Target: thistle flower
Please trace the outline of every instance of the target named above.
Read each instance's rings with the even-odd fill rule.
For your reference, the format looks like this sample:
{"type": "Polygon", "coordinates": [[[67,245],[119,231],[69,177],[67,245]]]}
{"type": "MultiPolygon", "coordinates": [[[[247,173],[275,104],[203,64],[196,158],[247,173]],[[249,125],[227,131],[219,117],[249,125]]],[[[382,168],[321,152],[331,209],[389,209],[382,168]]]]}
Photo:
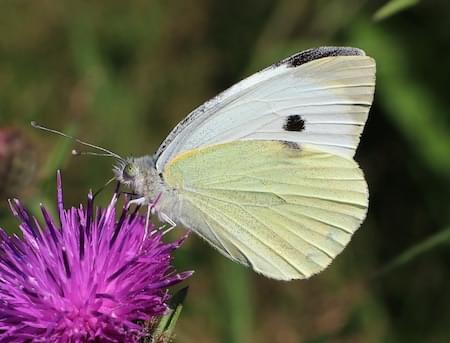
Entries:
{"type": "Polygon", "coordinates": [[[41,205],[45,228],[16,200],[10,201],[11,210],[21,223],[20,228],[23,234],[23,240],[15,236],[10,237],[0,228],[0,342],[136,342],[144,333],[139,322],[153,319],[166,311],[169,294],[167,288],[189,277],[191,272],[176,273],[171,265],[171,253],[181,245],[183,239],[166,244],[162,240],[163,233],[150,227],[151,234],[145,237],[145,218],[136,212],[130,213],[125,207],[117,221],[115,215],[116,193],[106,209],[98,209],[94,215],[92,194],[88,195],[87,207],[63,209],[61,178],[58,172],[57,198],[59,219],[56,223],[41,205]]]}

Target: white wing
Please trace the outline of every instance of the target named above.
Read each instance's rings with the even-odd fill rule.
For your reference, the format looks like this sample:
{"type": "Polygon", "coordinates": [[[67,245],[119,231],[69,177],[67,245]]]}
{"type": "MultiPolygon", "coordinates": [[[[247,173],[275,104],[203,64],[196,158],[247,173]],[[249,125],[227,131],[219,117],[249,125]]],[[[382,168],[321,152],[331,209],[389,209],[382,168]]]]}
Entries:
{"type": "Polygon", "coordinates": [[[158,171],[162,171],[169,160],[181,152],[194,149],[202,146],[240,140],[281,140],[315,145],[321,150],[343,156],[352,157],[358,144],[373,98],[375,79],[375,61],[357,48],[324,47],[304,51],[283,60],[243,80],[196,109],[177,125],[162,144],[156,154],[158,171]]]}

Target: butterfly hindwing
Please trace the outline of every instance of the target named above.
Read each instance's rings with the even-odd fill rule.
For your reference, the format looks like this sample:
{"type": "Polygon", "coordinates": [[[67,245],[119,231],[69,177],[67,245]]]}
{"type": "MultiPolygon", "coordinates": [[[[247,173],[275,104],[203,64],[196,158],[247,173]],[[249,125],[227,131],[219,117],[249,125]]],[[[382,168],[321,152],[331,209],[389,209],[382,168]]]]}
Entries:
{"type": "Polygon", "coordinates": [[[164,179],[169,186],[177,191],[179,204],[173,219],[192,229],[226,256],[240,263],[251,266],[254,270],[271,278],[286,280],[306,278],[323,270],[346,245],[365,217],[368,204],[368,192],[364,177],[356,162],[351,159],[319,150],[314,146],[289,142],[262,140],[246,140],[207,146],[181,153],[166,165],[163,172],[164,179]]]}

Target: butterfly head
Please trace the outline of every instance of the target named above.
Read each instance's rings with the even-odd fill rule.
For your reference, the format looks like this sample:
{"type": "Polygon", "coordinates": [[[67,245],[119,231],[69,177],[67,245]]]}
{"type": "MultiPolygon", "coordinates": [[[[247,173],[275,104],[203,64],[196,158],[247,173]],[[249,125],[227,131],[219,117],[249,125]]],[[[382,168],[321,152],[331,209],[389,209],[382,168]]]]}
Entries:
{"type": "Polygon", "coordinates": [[[151,198],[154,192],[159,189],[158,185],[163,182],[157,171],[155,165],[155,160],[152,156],[148,155],[141,157],[131,157],[121,160],[114,166],[113,170],[116,180],[130,188],[132,192],[137,194],[137,195],[149,197],[151,198]]]}
{"type": "Polygon", "coordinates": [[[135,158],[131,157],[124,160],[120,160],[113,168],[113,172],[115,176],[116,180],[123,184],[127,185],[131,185],[137,177],[139,173],[139,169],[135,162],[135,158]]]}

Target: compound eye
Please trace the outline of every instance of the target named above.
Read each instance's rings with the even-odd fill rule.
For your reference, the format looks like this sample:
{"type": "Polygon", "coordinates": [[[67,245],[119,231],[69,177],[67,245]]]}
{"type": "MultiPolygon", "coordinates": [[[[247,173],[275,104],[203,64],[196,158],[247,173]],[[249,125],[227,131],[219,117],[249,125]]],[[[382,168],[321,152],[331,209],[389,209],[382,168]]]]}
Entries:
{"type": "Polygon", "coordinates": [[[126,180],[131,180],[135,177],[136,173],[136,169],[133,164],[129,163],[124,167],[123,172],[123,178],[126,180]]]}

